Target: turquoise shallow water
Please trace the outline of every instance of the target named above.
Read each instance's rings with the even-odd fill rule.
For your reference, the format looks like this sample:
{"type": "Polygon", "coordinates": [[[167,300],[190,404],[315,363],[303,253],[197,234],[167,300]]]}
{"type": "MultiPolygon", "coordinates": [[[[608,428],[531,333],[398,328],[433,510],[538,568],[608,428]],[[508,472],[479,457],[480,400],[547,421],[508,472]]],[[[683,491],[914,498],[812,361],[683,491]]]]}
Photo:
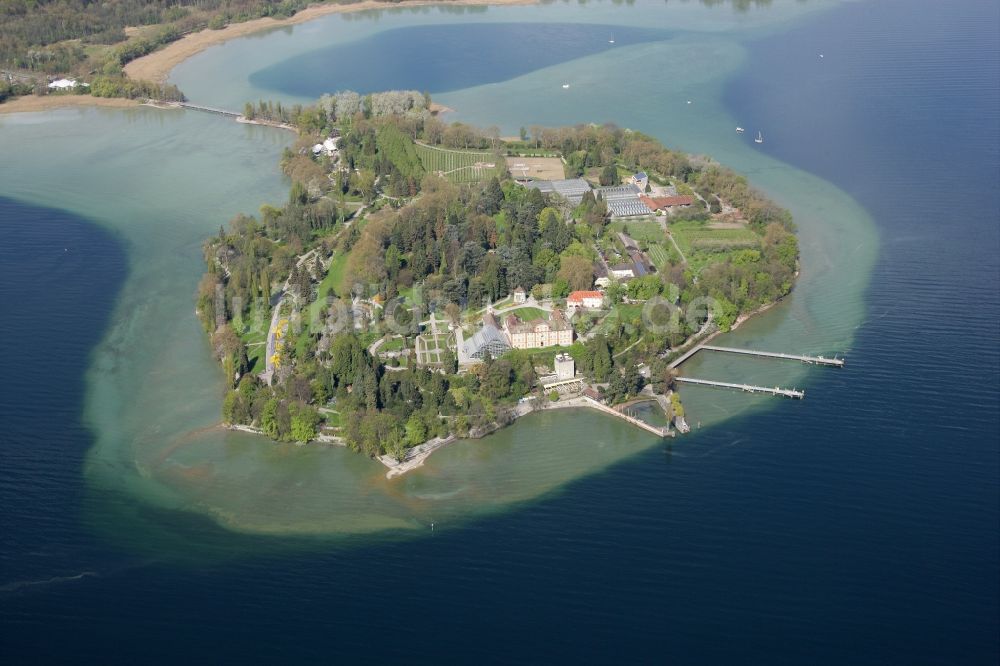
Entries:
{"type": "Polygon", "coordinates": [[[62,374],[10,363],[5,397],[0,472],[0,589],[3,651],[23,660],[274,661],[355,658],[367,661],[486,662],[995,663],[997,658],[1000,479],[997,330],[1000,114],[996,8],[973,2],[951,7],[886,3],[783,3],[742,13],[693,3],[525,7],[472,12],[396,11],[353,18],[335,17],[212,49],[174,73],[192,98],[223,106],[277,93],[253,88],[253,73],[342,39],[368,39],[403,25],[544,21],[669,28],[670,38],[564,61],[506,80],[438,96],[466,120],[516,129],[520,124],[615,120],[737,167],[794,211],[802,229],[803,277],[792,299],[728,337],[736,344],[808,352],[847,351],[850,365],[841,372],[708,355],[693,362],[690,373],[806,386],[805,402],[780,402],[706,390],[685,392],[689,410],[709,427],[665,445],[594,413],[544,414],[485,440],[445,448],[418,472],[388,484],[375,464],[342,451],[286,447],[214,430],[220,383],[192,314],[201,240],[232,214],[285,196],[274,162],[289,136],[192,113],[77,111],[0,118],[1,149],[0,194],[18,200],[0,209],[0,225],[21,225],[4,251],[3,332],[28,358],[74,356],[62,374]],[[90,248],[89,270],[54,263],[67,247],[90,248]],[[761,150],[734,135],[733,125],[762,128],[768,139],[761,150]],[[82,359],[106,318],[110,326],[89,360],[82,359]],[[52,247],[52,225],[66,225],[63,247],[52,247]],[[85,397],[71,380],[88,366],[85,397]],[[110,304],[124,267],[130,275],[110,304]]]}
{"type": "MultiPolygon", "coordinates": [[[[268,128],[250,128],[198,113],[146,109],[130,112],[66,111],[44,116],[16,116],[7,121],[17,151],[40,145],[46,155],[77,122],[94,127],[64,157],[62,173],[42,159],[10,175],[8,191],[29,202],[67,206],[116,230],[128,243],[131,272],[105,343],[99,348],[89,375],[86,414],[98,441],[88,457],[87,474],[96,487],[120,489],[157,507],[189,509],[240,531],[293,534],[365,533],[394,528],[421,529],[431,522],[489,512],[539,496],[655,444],[656,439],[618,423],[602,424],[614,446],[579,446],[578,423],[600,422],[603,416],[556,414],[529,420],[486,442],[454,445],[434,455],[425,468],[400,481],[386,483],[382,466],[342,450],[276,446],[260,437],[217,430],[219,379],[192,314],[191,298],[200,270],[199,243],[234,212],[281,199],[284,183],[275,173],[275,157],[291,136],[268,128]],[[45,185],[53,179],[73,180],[74,191],[52,190],[45,185]],[[102,164],[82,179],[68,176],[90,162],[102,164]]],[[[417,44],[454,42],[454,60],[465,62],[465,81],[480,77],[491,83],[440,97],[471,122],[515,126],[533,117],[542,123],[578,122],[583,109],[592,120],[616,117],[621,124],[645,129],[684,149],[697,145],[737,168],[753,171],[800,218],[804,269],[795,297],[733,337],[767,347],[813,353],[846,352],[863,312],[862,292],[876,247],[867,215],[832,186],[772,160],[731,137],[731,120],[721,103],[723,85],[746,57],[734,34],[760,35],[797,18],[798,5],[772,12],[722,13],[717,25],[707,8],[643,6],[672,30],[626,27],[648,22],[638,9],[613,14],[602,4],[586,15],[590,24],[566,24],[563,10],[549,6],[469,13],[394,11],[382,15],[338,16],[210,49],[179,68],[173,77],[196,102],[240,108],[234,101],[277,94],[252,87],[262,72],[315,98],[332,83],[312,80],[330,49],[317,51],[346,30],[371,53],[385,53],[384,71],[397,77],[394,49],[409,40],[417,44]],[[553,47],[542,68],[524,75],[525,64],[504,68],[495,48],[509,41],[519,50],[532,41],[553,47]],[[680,73],[669,86],[631,97],[627,105],[603,89],[640,90],[652,67],[680,73]],[[257,71],[261,52],[278,63],[257,71]],[[466,58],[485,43],[490,57],[466,58]],[[833,263],[851,267],[831,281],[833,263]],[[616,27],[622,43],[607,44],[616,27]],[[568,92],[557,81],[574,80],[568,92]]],[[[709,357],[692,361],[692,374],[772,385],[804,383],[806,371],[793,364],[761,364],[748,359],[709,357]]],[[[693,420],[705,426],[772,401],[693,388],[684,394],[693,420]]],[[[429,60],[409,63],[415,89],[440,89],[448,79],[447,50],[415,49],[429,60]]],[[[333,54],[351,52],[349,40],[333,54]]]]}

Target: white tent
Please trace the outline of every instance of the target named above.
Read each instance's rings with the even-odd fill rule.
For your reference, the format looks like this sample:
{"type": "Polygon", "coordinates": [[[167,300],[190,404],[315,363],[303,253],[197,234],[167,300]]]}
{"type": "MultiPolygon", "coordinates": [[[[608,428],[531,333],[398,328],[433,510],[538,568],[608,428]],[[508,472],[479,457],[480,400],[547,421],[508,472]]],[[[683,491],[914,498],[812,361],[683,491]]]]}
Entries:
{"type": "Polygon", "coordinates": [[[48,89],[60,90],[74,89],[77,85],[77,83],[75,80],[67,79],[63,78],[52,82],[48,84],[48,89]]]}

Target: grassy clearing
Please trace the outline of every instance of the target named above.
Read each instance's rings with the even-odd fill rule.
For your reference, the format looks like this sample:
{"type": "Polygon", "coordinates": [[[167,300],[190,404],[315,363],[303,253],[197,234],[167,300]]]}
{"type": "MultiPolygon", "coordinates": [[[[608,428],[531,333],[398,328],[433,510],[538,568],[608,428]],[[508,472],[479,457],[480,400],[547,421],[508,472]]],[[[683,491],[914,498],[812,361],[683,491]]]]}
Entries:
{"type": "Polygon", "coordinates": [[[321,299],[331,292],[337,295],[344,292],[342,284],[346,265],[348,257],[348,253],[338,252],[333,257],[327,270],[327,274],[321,282],[318,288],[318,298],[321,299]]]}
{"type": "Polygon", "coordinates": [[[556,355],[567,351],[568,347],[560,346],[554,346],[535,350],[531,350],[530,355],[533,367],[541,367],[554,368],[554,359],[556,355]]]}
{"type": "Polygon", "coordinates": [[[257,342],[251,346],[247,346],[247,356],[251,372],[259,372],[264,370],[266,365],[264,356],[266,352],[266,344],[263,342],[257,342]]]}
{"type": "Polygon", "coordinates": [[[328,295],[332,294],[336,296],[345,292],[342,285],[348,254],[339,252],[334,254],[327,269],[327,274],[318,286],[316,299],[309,306],[309,322],[315,322],[319,320],[319,311],[326,303],[328,295]]]}
{"type": "Polygon", "coordinates": [[[247,354],[251,368],[255,371],[263,369],[267,332],[270,322],[271,313],[263,301],[254,304],[246,315],[234,321],[234,329],[247,347],[247,354]]]}
{"type": "Polygon", "coordinates": [[[416,147],[417,153],[425,170],[434,173],[441,173],[449,180],[456,183],[477,182],[488,179],[492,176],[502,176],[506,170],[506,164],[504,160],[496,155],[485,151],[464,151],[443,149],[417,143],[416,147]]]}
{"type": "Polygon", "coordinates": [[[405,348],[405,340],[401,337],[393,337],[383,342],[379,349],[380,352],[400,351],[405,348]]]}
{"type": "Polygon", "coordinates": [[[734,229],[714,229],[707,227],[704,223],[687,221],[670,224],[671,235],[687,258],[690,268],[697,272],[709,264],[725,259],[728,254],[739,249],[760,247],[760,239],[755,233],[746,228],[734,229]]]}
{"type": "Polygon", "coordinates": [[[644,305],[640,304],[617,304],[603,321],[599,325],[599,332],[606,334],[612,333],[619,325],[632,326],[641,326],[641,322],[644,305]]]}
{"type": "Polygon", "coordinates": [[[549,314],[545,311],[537,308],[529,307],[522,307],[504,314],[504,317],[512,313],[524,321],[531,321],[537,319],[547,319],[549,314]]]}
{"type": "Polygon", "coordinates": [[[624,230],[631,237],[639,242],[656,243],[662,243],[666,242],[666,236],[659,222],[633,222],[615,221],[610,224],[609,228],[616,233],[624,230]]]}
{"type": "Polygon", "coordinates": [[[744,247],[759,247],[759,239],[757,235],[748,229],[711,229],[699,222],[679,222],[670,225],[671,233],[683,252],[687,255],[701,250],[710,251],[715,248],[723,249],[736,249],[744,247]]]}

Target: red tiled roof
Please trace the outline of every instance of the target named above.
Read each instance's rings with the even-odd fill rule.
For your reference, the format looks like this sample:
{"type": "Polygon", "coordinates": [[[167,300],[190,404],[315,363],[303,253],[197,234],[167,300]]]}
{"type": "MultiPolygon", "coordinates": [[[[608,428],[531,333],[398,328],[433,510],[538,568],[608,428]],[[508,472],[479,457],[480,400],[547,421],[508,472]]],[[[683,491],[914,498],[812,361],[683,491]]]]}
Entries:
{"type": "Polygon", "coordinates": [[[568,301],[582,301],[586,298],[594,298],[603,299],[603,294],[599,291],[574,291],[568,295],[568,301]]]}
{"type": "Polygon", "coordinates": [[[652,210],[657,210],[674,206],[692,205],[695,199],[693,195],[682,195],[662,197],[649,197],[645,195],[640,195],[640,199],[652,210]]]}

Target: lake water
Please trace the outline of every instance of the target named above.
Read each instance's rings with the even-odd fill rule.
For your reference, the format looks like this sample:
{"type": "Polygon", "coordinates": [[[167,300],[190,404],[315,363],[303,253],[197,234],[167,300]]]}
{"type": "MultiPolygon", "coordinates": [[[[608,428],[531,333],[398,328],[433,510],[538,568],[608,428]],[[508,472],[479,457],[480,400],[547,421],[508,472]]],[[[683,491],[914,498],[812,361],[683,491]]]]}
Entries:
{"type": "Polygon", "coordinates": [[[848,352],[844,371],[707,355],[692,362],[690,374],[805,386],[807,399],[796,403],[685,389],[687,407],[705,428],[666,444],[594,413],[536,415],[488,440],[442,449],[423,470],[387,484],[378,465],[342,451],[284,447],[216,430],[220,383],[192,313],[202,240],[233,214],[285,196],[275,163],[288,135],[187,112],[75,110],[0,118],[0,289],[7,354],[0,441],[0,655],[30,660],[262,661],[327,660],[660,662],[995,663],[998,657],[1000,540],[998,228],[1000,156],[998,9],[988,3],[877,2],[773,4],[741,11],[692,3],[552,5],[482,10],[403,9],[325,19],[216,47],[178,67],[173,76],[193,100],[238,108],[249,98],[305,99],[339,87],[387,88],[402,53],[415,88],[432,90],[464,120],[514,131],[521,125],[613,120],[733,165],[793,211],[801,227],[804,273],[792,299],[728,337],[734,344],[805,353],[848,352]],[[331,73],[356,52],[372,62],[371,79],[318,75],[328,58],[331,73]],[[731,131],[737,124],[766,134],[761,148],[731,131]],[[455,74],[448,74],[447,53],[428,46],[454,42],[455,74]],[[524,53],[531,41],[547,44],[544,57],[524,53]]]}

